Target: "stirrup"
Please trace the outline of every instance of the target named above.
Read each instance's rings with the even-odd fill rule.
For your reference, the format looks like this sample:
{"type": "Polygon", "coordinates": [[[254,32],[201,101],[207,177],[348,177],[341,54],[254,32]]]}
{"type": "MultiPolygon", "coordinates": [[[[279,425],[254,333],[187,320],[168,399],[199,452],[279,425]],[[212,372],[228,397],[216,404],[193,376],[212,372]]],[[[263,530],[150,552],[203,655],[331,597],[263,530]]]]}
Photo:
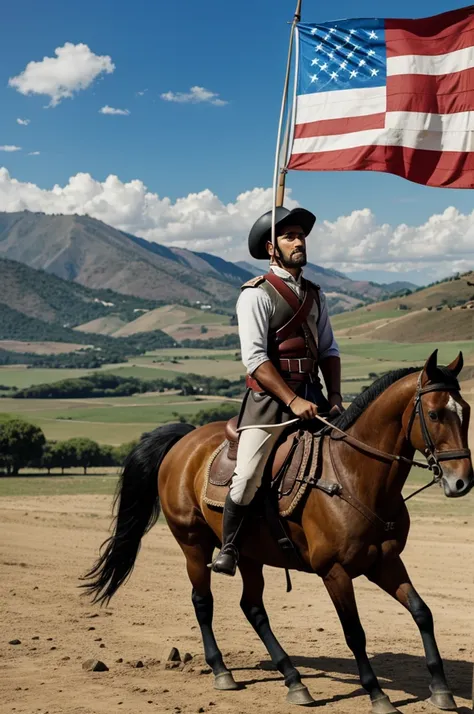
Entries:
{"type": "Polygon", "coordinates": [[[234,576],[235,574],[239,558],[239,552],[236,546],[232,543],[227,543],[222,548],[214,560],[209,566],[214,572],[230,576],[234,576]]]}

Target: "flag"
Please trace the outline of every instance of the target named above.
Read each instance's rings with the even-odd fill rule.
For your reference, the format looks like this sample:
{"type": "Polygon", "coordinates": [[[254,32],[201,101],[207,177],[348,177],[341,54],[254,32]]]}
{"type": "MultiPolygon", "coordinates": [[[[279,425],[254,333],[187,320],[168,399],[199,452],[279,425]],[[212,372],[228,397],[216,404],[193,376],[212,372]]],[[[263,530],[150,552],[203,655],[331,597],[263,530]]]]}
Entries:
{"type": "Polygon", "coordinates": [[[423,19],[356,19],[317,24],[299,24],[298,32],[293,129],[288,169],[322,171],[364,170],[388,172],[418,183],[437,187],[474,188],[474,4],[466,8],[423,19]]]}

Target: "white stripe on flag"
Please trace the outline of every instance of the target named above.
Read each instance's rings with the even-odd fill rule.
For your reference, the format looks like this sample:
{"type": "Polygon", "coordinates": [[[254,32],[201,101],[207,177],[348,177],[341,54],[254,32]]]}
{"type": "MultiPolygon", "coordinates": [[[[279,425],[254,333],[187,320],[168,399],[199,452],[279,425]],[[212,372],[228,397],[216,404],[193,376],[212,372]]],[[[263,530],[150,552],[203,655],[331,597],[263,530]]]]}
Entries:
{"type": "Polygon", "coordinates": [[[302,124],[317,121],[358,116],[366,116],[386,112],[386,86],[381,87],[356,89],[338,90],[300,95],[297,97],[296,124],[302,124]]]}
{"type": "Polygon", "coordinates": [[[411,112],[387,112],[385,123],[386,128],[393,128],[411,131],[452,132],[465,132],[474,131],[474,111],[470,111],[451,114],[435,114],[411,112]]]}
{"type": "Polygon", "coordinates": [[[293,147],[292,154],[309,153],[316,153],[328,151],[334,151],[374,145],[391,146],[404,146],[408,148],[437,151],[474,152],[474,132],[463,133],[455,132],[442,133],[438,132],[412,131],[405,131],[401,129],[386,128],[369,130],[340,135],[325,136],[295,139],[293,147]]]}
{"type": "Polygon", "coordinates": [[[469,47],[441,55],[406,55],[391,57],[387,58],[387,76],[416,74],[417,75],[442,75],[454,73],[469,69],[474,67],[474,47],[469,47]]]}

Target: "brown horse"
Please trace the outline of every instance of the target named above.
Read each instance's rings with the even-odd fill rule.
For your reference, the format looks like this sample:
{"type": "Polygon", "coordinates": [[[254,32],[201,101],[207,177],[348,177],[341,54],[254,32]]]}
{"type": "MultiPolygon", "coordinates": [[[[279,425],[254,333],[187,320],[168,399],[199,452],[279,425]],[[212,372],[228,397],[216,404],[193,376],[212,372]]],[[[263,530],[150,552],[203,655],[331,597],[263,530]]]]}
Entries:
{"type": "MultiPolygon", "coordinates": [[[[424,452],[448,498],[466,495],[474,484],[473,468],[467,443],[470,408],[460,395],[457,377],[462,368],[462,353],[447,367],[437,367],[437,352],[433,353],[421,371],[410,368],[384,375],[356,399],[335,424],[349,434],[353,441],[324,437],[322,479],[340,483],[347,498],[331,497],[320,490],[311,489],[287,525],[302,559],[301,569],[321,576],[338,613],[347,643],[357,660],[362,685],[370,696],[373,713],[383,714],[397,711],[381,688],[367,656],[364,631],[359,619],[352,580],[363,574],[397,600],[410,612],[422,636],[430,676],[431,703],[441,709],[456,708],[436,643],[431,612],[412,585],[400,556],[409,532],[409,514],[400,494],[409,473],[415,449],[424,452]]],[[[221,537],[221,513],[203,504],[202,495],[209,458],[224,438],[224,423],[212,423],[197,429],[185,424],[166,425],[142,437],[140,444],[127,456],[117,495],[119,504],[114,534],[107,542],[103,554],[86,577],[91,581],[84,586],[100,601],[107,602],[132,571],[142,537],[156,521],[161,507],[171,530],[185,555],[188,575],[193,587],[192,599],[203,640],[206,660],[214,673],[216,689],[237,689],[232,673],[226,667],[212,630],[213,602],[209,564],[221,537]]],[[[286,568],[287,561],[263,519],[254,515],[247,524],[239,566],[243,581],[242,610],[262,640],[288,688],[287,700],[296,704],[310,704],[313,700],[292,663],[272,632],[262,599],[264,587],[263,564],[286,568]]]]}

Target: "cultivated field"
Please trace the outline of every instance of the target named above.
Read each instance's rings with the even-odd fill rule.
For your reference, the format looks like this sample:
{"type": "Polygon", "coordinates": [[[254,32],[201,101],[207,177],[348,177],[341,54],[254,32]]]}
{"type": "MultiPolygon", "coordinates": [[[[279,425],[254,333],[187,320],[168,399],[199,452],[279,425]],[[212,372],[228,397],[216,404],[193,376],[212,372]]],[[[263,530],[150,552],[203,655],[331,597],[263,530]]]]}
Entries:
{"type": "MultiPolygon", "coordinates": [[[[270,666],[269,657],[239,609],[240,579],[214,577],[215,631],[227,663],[242,688],[235,692],[215,692],[202,655],[200,636],[193,614],[183,555],[162,520],[145,538],[133,576],[106,609],[93,606],[78,592],[79,577],[94,561],[100,544],[108,535],[114,476],[0,479],[0,489],[8,482],[9,494],[0,498],[0,602],[3,638],[0,647],[0,711],[22,714],[97,714],[194,713],[251,714],[274,710],[286,714],[296,710],[285,702],[285,688],[279,674],[270,666]],[[183,670],[164,670],[164,663],[172,645],[194,656],[183,670]],[[110,669],[105,673],[84,672],[81,664],[89,658],[102,659],[110,669]],[[7,644],[17,638],[20,645],[7,644]],[[133,666],[140,659],[144,667],[133,666]]],[[[437,488],[411,501],[412,531],[404,558],[415,584],[433,611],[438,641],[461,714],[470,711],[472,663],[472,623],[474,535],[472,496],[450,502],[437,488]]],[[[266,604],[275,632],[299,668],[316,702],[330,714],[365,714],[370,708],[359,684],[354,661],[345,644],[337,617],[324,588],[316,576],[293,574],[293,593],[285,594],[283,571],[266,568],[266,604]]],[[[385,690],[404,714],[424,714],[434,710],[426,704],[429,680],[418,633],[409,616],[396,603],[362,578],[355,583],[361,617],[367,633],[369,658],[385,690]]]]}
{"type": "MultiPolygon", "coordinates": [[[[220,405],[228,400],[218,397],[208,397],[204,398],[184,397],[172,392],[172,394],[148,394],[129,397],[86,399],[56,399],[28,400],[5,398],[0,403],[1,413],[18,416],[40,426],[48,440],[63,440],[78,436],[88,437],[100,443],[116,445],[139,438],[142,433],[150,430],[163,423],[176,420],[176,414],[189,417],[206,408],[220,405]]],[[[239,406],[236,402],[236,414],[239,406]]]]}
{"type": "Polygon", "coordinates": [[[139,315],[133,320],[127,323],[114,316],[97,319],[75,328],[83,332],[91,332],[111,335],[115,337],[121,337],[156,330],[162,330],[177,340],[187,339],[207,339],[237,332],[237,327],[229,325],[230,316],[217,314],[204,310],[178,305],[166,305],[139,315]],[[207,328],[205,332],[201,332],[201,326],[207,328]]]}
{"type": "MultiPolygon", "coordinates": [[[[4,398],[0,399],[0,413],[18,415],[40,425],[48,439],[66,439],[75,436],[86,436],[103,443],[116,445],[138,437],[158,424],[175,420],[177,414],[187,417],[210,405],[215,406],[229,400],[218,397],[205,398],[183,397],[174,392],[165,394],[155,393],[122,398],[32,400],[13,399],[4,391],[4,398]]],[[[406,344],[338,336],[343,366],[343,393],[347,395],[357,394],[374,380],[372,375],[411,365],[422,365],[432,351],[439,348],[439,363],[449,363],[461,349],[472,372],[474,365],[474,341],[406,344]]],[[[99,370],[125,377],[137,377],[142,379],[171,378],[179,374],[192,373],[238,380],[245,372],[237,351],[191,350],[170,349],[153,352],[120,365],[109,365],[99,370]]],[[[16,367],[0,367],[0,385],[21,387],[91,374],[93,370],[45,369],[16,367]]],[[[474,401],[474,384],[472,378],[463,387],[468,397],[474,401]]]]}

